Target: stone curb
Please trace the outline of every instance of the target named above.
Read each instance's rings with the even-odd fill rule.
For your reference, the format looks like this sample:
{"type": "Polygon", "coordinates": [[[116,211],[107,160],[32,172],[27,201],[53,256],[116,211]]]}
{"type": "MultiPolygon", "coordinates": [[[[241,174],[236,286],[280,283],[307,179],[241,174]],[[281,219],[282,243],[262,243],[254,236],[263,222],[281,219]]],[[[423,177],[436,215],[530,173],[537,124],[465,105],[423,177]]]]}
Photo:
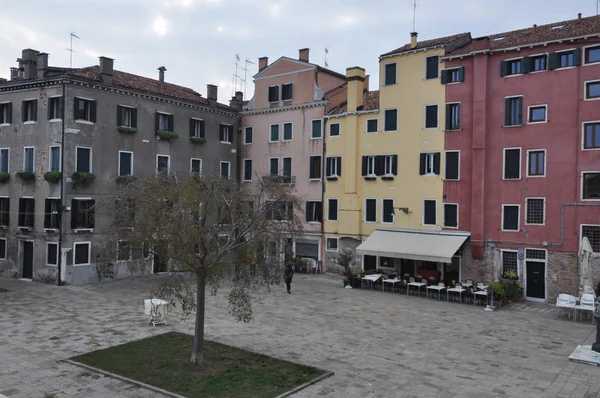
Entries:
{"type": "Polygon", "coordinates": [[[274,398],[285,398],[297,393],[302,390],[327,378],[334,376],[334,372],[329,371],[324,374],[310,381],[295,388],[276,397],[274,398]]]}
{"type": "Polygon", "coordinates": [[[68,363],[72,365],[84,368],[88,370],[108,376],[119,380],[124,381],[155,392],[174,398],[187,398],[183,396],[162,389],[151,385],[116,374],[91,366],[67,359],[63,359],[58,361],[68,363]]]}

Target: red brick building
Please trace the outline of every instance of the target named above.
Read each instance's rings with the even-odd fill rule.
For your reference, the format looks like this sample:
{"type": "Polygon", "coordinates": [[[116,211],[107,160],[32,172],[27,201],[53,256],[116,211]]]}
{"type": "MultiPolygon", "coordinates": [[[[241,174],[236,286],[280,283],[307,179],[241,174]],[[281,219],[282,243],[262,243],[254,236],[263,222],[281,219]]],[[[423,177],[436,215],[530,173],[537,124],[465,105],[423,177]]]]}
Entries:
{"type": "Polygon", "coordinates": [[[458,228],[471,232],[471,244],[462,255],[461,278],[492,280],[493,256],[500,255],[504,270],[516,269],[523,283],[526,298],[553,301],[558,293],[578,294],[579,278],[577,254],[582,236],[588,236],[595,252],[600,251],[600,16],[577,19],[482,37],[445,56],[446,70],[441,77],[446,86],[446,125],[445,140],[446,158],[444,190],[445,206],[458,206],[458,228]]]}

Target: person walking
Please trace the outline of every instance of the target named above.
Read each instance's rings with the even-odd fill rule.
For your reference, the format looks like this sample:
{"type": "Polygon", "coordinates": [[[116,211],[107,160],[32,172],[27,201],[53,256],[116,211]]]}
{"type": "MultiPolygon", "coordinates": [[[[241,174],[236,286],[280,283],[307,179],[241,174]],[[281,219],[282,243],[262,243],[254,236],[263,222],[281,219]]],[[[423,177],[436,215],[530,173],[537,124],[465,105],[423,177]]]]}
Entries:
{"type": "Polygon", "coordinates": [[[284,281],[286,284],[288,294],[291,294],[291,285],[294,273],[293,264],[289,262],[288,262],[285,267],[284,276],[284,281]]]}

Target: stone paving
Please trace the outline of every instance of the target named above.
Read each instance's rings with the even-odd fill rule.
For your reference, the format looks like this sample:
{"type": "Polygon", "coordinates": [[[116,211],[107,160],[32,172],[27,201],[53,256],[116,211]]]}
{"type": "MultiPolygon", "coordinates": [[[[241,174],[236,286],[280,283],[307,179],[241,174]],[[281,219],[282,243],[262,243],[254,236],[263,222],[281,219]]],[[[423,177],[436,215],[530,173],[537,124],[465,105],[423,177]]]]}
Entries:
{"type": "MultiPolygon", "coordinates": [[[[552,305],[518,302],[495,312],[486,312],[480,307],[376,291],[343,289],[339,277],[296,274],[290,296],[282,286],[254,301],[255,319],[249,324],[236,323],[227,312],[226,288],[207,300],[206,336],[210,339],[280,358],[308,364],[334,371],[334,376],[296,394],[295,398],[342,397],[600,397],[600,368],[568,362],[567,358],[577,344],[591,344],[595,337],[595,327],[590,323],[557,318],[552,305]]],[[[10,291],[0,293],[0,394],[10,398],[43,397],[158,397],[155,393],[57,361],[85,352],[172,330],[193,333],[193,323],[172,315],[167,326],[153,328],[145,324],[142,304],[157,276],[105,282],[99,285],[58,287],[22,281],[0,280],[0,287],[10,291]]]]}

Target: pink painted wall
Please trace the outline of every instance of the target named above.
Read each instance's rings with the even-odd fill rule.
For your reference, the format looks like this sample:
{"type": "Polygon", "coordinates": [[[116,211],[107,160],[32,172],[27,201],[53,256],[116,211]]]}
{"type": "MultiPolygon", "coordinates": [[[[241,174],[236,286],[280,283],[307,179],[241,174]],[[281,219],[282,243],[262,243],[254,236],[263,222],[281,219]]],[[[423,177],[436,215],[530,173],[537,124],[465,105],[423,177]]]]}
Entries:
{"type": "Polygon", "coordinates": [[[444,181],[445,203],[459,203],[459,229],[471,231],[474,258],[482,256],[483,241],[489,239],[501,241],[499,247],[535,247],[545,241],[550,243],[548,250],[576,252],[579,246],[580,223],[600,224],[600,207],[566,207],[564,245],[561,245],[561,210],[563,204],[572,202],[589,203],[580,201],[581,171],[600,171],[600,151],[582,151],[582,121],[600,120],[600,101],[584,101],[584,80],[600,79],[600,64],[561,70],[545,71],[510,77],[500,77],[500,61],[507,59],[577,47],[586,45],[569,43],[523,50],[518,52],[498,53],[488,56],[481,55],[446,62],[446,68],[465,66],[465,82],[446,85],[446,102],[461,102],[462,132],[445,132],[445,150],[460,150],[460,164],[461,182],[444,181]],[[503,181],[503,148],[522,147],[521,179],[516,181],[503,181]],[[504,97],[523,94],[523,127],[504,128],[504,97]],[[525,201],[526,197],[546,197],[546,223],[542,226],[525,224],[525,201]],[[527,150],[546,149],[546,177],[527,177],[527,150]],[[520,204],[520,232],[501,232],[502,204],[520,204]],[[527,106],[547,104],[548,123],[527,125],[527,106]]]}

